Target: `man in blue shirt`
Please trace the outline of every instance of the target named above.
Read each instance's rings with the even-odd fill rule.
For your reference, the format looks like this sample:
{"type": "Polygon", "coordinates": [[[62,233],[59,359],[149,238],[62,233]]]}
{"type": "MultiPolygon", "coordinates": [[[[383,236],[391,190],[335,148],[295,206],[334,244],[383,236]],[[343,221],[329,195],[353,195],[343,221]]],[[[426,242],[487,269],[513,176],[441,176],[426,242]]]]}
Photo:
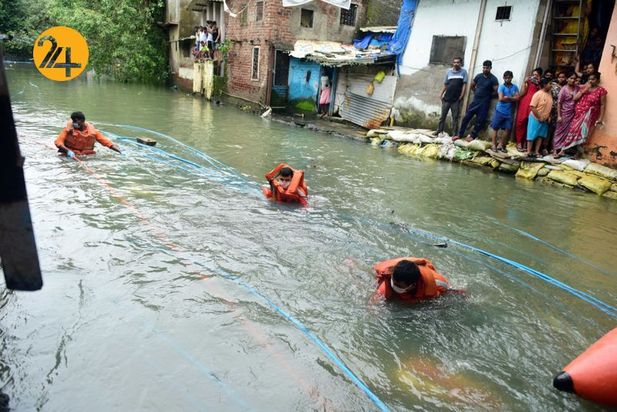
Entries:
{"type": "Polygon", "coordinates": [[[459,133],[452,137],[454,141],[465,135],[468,124],[475,115],[475,124],[471,133],[465,140],[470,141],[476,139],[484,126],[490,106],[492,98],[496,95],[497,89],[499,85],[498,80],[491,72],[492,63],[489,59],[483,62],[482,73],[478,74],[472,81],[471,88],[474,92],[474,98],[467,111],[462,121],[459,133]]]}
{"type": "Polygon", "coordinates": [[[453,59],[452,68],[448,70],[444,79],[444,86],[440,94],[440,99],[442,102],[442,109],[441,116],[439,121],[438,130],[432,134],[436,136],[443,132],[445,127],[445,122],[449,111],[452,111],[452,126],[453,134],[456,134],[456,130],[458,126],[459,117],[460,103],[464,93],[464,87],[468,80],[468,75],[466,70],[462,68],[462,60],[459,56],[453,59]]]}
{"type": "Polygon", "coordinates": [[[504,84],[500,85],[498,89],[498,100],[491,124],[491,129],[492,149],[495,151],[506,152],[506,147],[513,120],[512,117],[513,104],[519,100],[519,90],[517,86],[512,83],[513,75],[512,71],[505,71],[503,76],[504,84]],[[497,146],[497,134],[500,129],[505,131],[503,137],[497,146]]]}

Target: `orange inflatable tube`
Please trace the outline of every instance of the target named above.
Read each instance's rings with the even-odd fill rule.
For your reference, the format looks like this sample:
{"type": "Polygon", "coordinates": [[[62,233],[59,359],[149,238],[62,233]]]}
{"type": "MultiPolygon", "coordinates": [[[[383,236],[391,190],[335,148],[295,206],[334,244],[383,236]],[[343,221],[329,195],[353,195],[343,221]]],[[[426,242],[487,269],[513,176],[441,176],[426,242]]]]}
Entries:
{"type": "Polygon", "coordinates": [[[613,406],[617,406],[617,327],[602,337],[564,368],[553,380],[553,386],[559,390],[576,394],[585,399],[602,404],[613,406]]]}

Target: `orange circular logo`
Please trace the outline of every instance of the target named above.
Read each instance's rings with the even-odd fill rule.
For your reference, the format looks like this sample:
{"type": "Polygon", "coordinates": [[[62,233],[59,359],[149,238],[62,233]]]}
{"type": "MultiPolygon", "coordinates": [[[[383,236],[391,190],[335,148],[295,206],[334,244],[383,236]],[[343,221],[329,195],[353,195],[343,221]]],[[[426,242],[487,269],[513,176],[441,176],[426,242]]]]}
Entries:
{"type": "Polygon", "coordinates": [[[65,81],[73,79],[82,73],[87,66],[89,55],[88,45],[84,37],[77,31],[69,27],[61,26],[56,26],[42,32],[35,41],[33,49],[33,58],[35,65],[41,74],[51,80],[60,81],[65,81]]]}

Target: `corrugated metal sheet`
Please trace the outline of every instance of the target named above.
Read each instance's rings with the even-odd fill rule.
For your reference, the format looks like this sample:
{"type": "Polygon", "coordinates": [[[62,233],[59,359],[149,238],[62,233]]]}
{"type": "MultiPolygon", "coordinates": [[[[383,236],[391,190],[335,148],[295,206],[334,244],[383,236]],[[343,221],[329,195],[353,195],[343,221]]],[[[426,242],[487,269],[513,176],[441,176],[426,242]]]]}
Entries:
{"type": "Polygon", "coordinates": [[[378,128],[389,116],[392,104],[383,102],[367,97],[362,96],[351,92],[346,92],[344,101],[340,108],[340,113],[341,117],[353,123],[369,129],[378,128]]]}

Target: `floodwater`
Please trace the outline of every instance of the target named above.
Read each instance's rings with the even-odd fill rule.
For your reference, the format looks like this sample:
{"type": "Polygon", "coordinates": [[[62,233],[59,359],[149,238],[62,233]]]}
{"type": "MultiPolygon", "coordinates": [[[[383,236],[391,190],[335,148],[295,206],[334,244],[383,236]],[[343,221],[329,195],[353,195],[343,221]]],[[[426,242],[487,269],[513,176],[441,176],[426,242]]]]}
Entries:
{"type": "Polygon", "coordinates": [[[214,105],[169,88],[80,81],[57,83],[45,79],[29,66],[16,65],[7,70],[21,148],[26,157],[26,175],[30,204],[45,284],[39,293],[3,293],[0,304],[1,356],[0,381],[15,410],[73,411],[102,410],[327,410],[354,411],[379,409],[379,400],[393,410],[596,411],[598,406],[552,389],[552,376],[594,341],[615,326],[616,313],[590,298],[585,300],[529,273],[451,242],[447,248],[437,248],[429,232],[508,258],[548,275],[613,307],[617,300],[617,203],[592,195],[530,183],[453,164],[415,160],[353,140],[338,138],[266,120],[231,107],[214,105]],[[413,307],[373,301],[374,281],[370,265],[391,256],[427,256],[454,286],[468,289],[467,298],[453,296],[413,307]],[[52,142],[73,110],[80,110],[123,148],[123,156],[101,147],[96,156],[81,163],[57,157],[52,142]],[[259,189],[264,174],[282,160],[305,170],[311,191],[310,208],[301,209],[265,202],[259,189]],[[159,152],[132,143],[136,136],[156,138],[159,152]]]}

